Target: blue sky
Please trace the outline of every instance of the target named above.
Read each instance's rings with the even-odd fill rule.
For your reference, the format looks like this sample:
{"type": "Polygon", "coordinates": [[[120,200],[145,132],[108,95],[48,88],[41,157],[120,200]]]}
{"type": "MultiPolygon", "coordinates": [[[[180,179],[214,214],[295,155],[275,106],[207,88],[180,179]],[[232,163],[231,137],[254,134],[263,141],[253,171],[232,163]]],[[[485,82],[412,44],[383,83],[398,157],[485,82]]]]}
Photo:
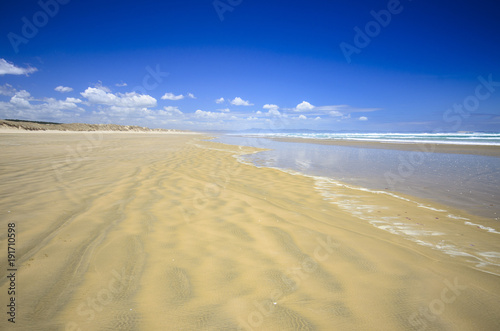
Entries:
{"type": "Polygon", "coordinates": [[[2,3],[0,13],[0,118],[9,118],[64,122],[113,123],[154,127],[198,130],[293,129],[386,131],[395,132],[418,131],[500,131],[500,6],[497,2],[397,0],[383,1],[297,1],[222,0],[136,1],[19,0],[2,3]]]}

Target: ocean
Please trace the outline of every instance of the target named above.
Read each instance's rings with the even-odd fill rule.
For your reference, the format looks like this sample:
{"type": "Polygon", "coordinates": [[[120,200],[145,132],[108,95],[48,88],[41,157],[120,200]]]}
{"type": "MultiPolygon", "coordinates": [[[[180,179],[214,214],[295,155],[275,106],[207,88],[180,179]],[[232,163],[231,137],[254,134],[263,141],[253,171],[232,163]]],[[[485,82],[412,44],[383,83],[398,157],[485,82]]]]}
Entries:
{"type": "Polygon", "coordinates": [[[491,145],[500,146],[500,133],[305,133],[298,132],[294,133],[270,133],[248,134],[241,134],[247,136],[275,137],[296,138],[323,139],[344,140],[367,141],[393,143],[425,143],[448,144],[479,145],[491,145]]]}

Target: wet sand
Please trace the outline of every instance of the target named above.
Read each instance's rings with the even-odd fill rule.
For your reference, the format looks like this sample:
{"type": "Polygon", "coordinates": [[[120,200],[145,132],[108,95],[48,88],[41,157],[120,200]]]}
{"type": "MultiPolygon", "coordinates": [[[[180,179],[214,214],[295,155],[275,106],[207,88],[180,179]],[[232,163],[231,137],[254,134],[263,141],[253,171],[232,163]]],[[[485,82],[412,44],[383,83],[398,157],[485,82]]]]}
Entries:
{"type": "Polygon", "coordinates": [[[7,255],[7,223],[16,223],[16,324],[9,323],[5,312],[0,322],[0,329],[39,330],[441,330],[495,330],[500,328],[500,244],[497,223],[458,210],[409,197],[367,191],[318,178],[290,174],[276,169],[260,168],[238,162],[235,156],[258,151],[253,148],[225,145],[203,140],[203,136],[190,134],[114,133],[96,134],[0,133],[0,227],[0,244],[5,254],[0,260],[0,298],[5,311],[8,302],[7,255]]]}
{"type": "Polygon", "coordinates": [[[430,143],[401,143],[379,142],[344,140],[322,139],[296,138],[285,138],[269,137],[269,139],[286,142],[323,144],[367,148],[390,149],[409,151],[418,151],[442,153],[463,154],[479,155],[500,157],[500,146],[474,145],[466,145],[430,143]]]}

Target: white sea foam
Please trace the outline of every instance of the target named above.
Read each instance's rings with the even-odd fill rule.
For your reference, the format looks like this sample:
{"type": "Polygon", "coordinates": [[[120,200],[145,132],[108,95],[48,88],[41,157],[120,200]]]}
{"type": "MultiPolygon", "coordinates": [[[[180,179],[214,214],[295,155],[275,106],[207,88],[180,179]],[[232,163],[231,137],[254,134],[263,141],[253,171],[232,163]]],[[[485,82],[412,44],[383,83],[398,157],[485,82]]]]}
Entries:
{"type": "Polygon", "coordinates": [[[437,209],[432,207],[421,204],[418,204],[418,207],[427,209],[438,212],[446,212],[446,210],[441,209],[437,209]]]}
{"type": "Polygon", "coordinates": [[[276,133],[242,134],[247,136],[262,137],[300,138],[317,139],[344,140],[367,141],[371,142],[394,143],[429,144],[448,144],[471,145],[487,145],[500,146],[500,133],[405,133],[327,133],[323,132],[311,133],[276,133]]]}
{"type": "MultiPolygon", "coordinates": [[[[434,238],[446,238],[450,234],[423,227],[423,225],[405,222],[406,218],[402,216],[379,216],[373,213],[374,210],[383,210],[387,211],[389,207],[385,206],[378,206],[371,204],[367,204],[361,201],[359,193],[354,193],[351,195],[336,191],[340,188],[347,188],[355,192],[359,191],[365,194],[384,194],[394,198],[413,203],[418,207],[427,209],[440,214],[442,218],[447,218],[458,220],[468,220],[467,218],[448,213],[447,210],[431,207],[390,192],[369,189],[345,184],[326,177],[304,175],[315,180],[315,187],[324,199],[337,206],[355,217],[366,221],[373,226],[381,230],[400,236],[417,244],[423,246],[436,250],[453,257],[465,257],[471,263],[480,270],[496,275],[500,274],[489,271],[491,267],[500,267],[500,265],[488,257],[500,258],[500,253],[493,252],[485,253],[480,252],[473,254],[465,250],[469,247],[461,247],[443,240],[437,242],[434,238]]],[[[496,231],[495,229],[477,225],[484,230],[491,232],[496,231]]],[[[296,175],[303,175],[294,171],[286,170],[286,172],[296,175]]]]}
{"type": "Polygon", "coordinates": [[[500,232],[493,228],[470,222],[464,222],[464,224],[472,226],[474,226],[483,230],[487,230],[485,231],[498,234],[500,234],[500,232]]]}
{"type": "Polygon", "coordinates": [[[464,217],[458,216],[452,214],[448,214],[447,217],[454,219],[461,220],[469,220],[469,219],[464,217]]]}

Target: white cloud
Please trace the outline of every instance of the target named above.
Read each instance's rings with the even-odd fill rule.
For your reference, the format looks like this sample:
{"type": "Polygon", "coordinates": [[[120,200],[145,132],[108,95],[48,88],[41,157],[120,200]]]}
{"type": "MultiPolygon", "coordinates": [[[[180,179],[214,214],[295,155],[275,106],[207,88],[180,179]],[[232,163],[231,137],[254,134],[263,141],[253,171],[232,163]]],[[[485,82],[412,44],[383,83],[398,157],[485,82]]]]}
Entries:
{"type": "Polygon", "coordinates": [[[278,110],[279,108],[279,106],[274,104],[266,104],[262,107],[265,109],[274,109],[278,110]]]}
{"type": "Polygon", "coordinates": [[[178,107],[172,106],[165,106],[164,109],[159,111],[159,114],[164,115],[170,116],[183,115],[182,111],[179,110],[178,107]]]}
{"type": "Polygon", "coordinates": [[[190,98],[195,99],[197,98],[193,95],[195,94],[189,93],[186,95],[190,98]]]}
{"type": "Polygon", "coordinates": [[[317,116],[314,120],[316,121],[317,120],[321,120],[321,117],[317,116]]]}
{"type": "Polygon", "coordinates": [[[222,113],[199,110],[196,110],[195,115],[195,117],[199,118],[212,119],[217,119],[226,117],[226,114],[222,113]]]}
{"type": "Polygon", "coordinates": [[[297,118],[301,120],[305,120],[308,118],[304,115],[301,115],[297,118]]]}
{"type": "Polygon", "coordinates": [[[298,104],[294,110],[294,111],[299,112],[309,111],[314,109],[315,107],[313,105],[306,101],[304,101],[299,104],[298,104]]]}
{"type": "MultiPolygon", "coordinates": [[[[382,108],[357,108],[347,105],[328,105],[326,106],[315,107],[314,111],[327,111],[330,116],[338,118],[337,121],[351,118],[351,113],[364,112],[371,112],[376,111],[382,108]]],[[[368,117],[362,116],[357,119],[365,122],[368,117]]]]}
{"type": "Polygon", "coordinates": [[[75,103],[81,103],[82,101],[82,100],[75,98],[70,97],[66,98],[67,103],[68,102],[75,103]]]}
{"type": "Polygon", "coordinates": [[[338,111],[344,109],[348,109],[349,106],[347,105],[328,105],[326,106],[322,106],[316,107],[316,110],[327,111],[338,111]]]}
{"type": "Polygon", "coordinates": [[[7,83],[3,85],[0,85],[0,95],[11,96],[13,96],[17,91],[13,86],[7,83]]]}
{"type": "Polygon", "coordinates": [[[43,101],[47,102],[48,106],[52,108],[52,109],[65,110],[74,110],[79,108],[77,104],[82,102],[82,100],[74,98],[67,98],[64,100],[57,100],[53,98],[47,98],[43,101]]]}
{"type": "Polygon", "coordinates": [[[70,87],[58,86],[53,90],[63,93],[65,93],[73,91],[73,88],[70,87]]]}
{"type": "Polygon", "coordinates": [[[83,102],[79,99],[73,98],[67,98],[64,100],[58,100],[54,98],[45,98],[41,100],[35,100],[26,90],[22,90],[15,93],[12,97],[9,102],[0,102],[0,117],[15,118],[23,118],[32,120],[49,119],[60,119],[66,117],[78,117],[80,113],[85,111],[76,104],[83,102]]]}
{"type": "Polygon", "coordinates": [[[329,112],[330,115],[336,117],[340,117],[344,115],[340,112],[335,110],[333,110],[329,112]]]}
{"type": "Polygon", "coordinates": [[[247,120],[251,121],[258,120],[258,118],[256,117],[247,117],[247,120]]]}
{"type": "Polygon", "coordinates": [[[182,113],[177,106],[165,106],[164,109],[165,111],[169,111],[178,113],[182,114],[182,113]]]}
{"type": "Polygon", "coordinates": [[[273,108],[269,110],[267,114],[270,116],[272,116],[281,117],[281,113],[275,108],[273,108]]]}
{"type": "Polygon", "coordinates": [[[103,88],[96,88],[88,87],[85,91],[80,93],[83,97],[87,98],[90,103],[117,107],[132,108],[136,109],[143,107],[154,107],[157,103],[156,99],[148,95],[142,95],[135,92],[131,92],[123,94],[121,93],[114,94],[106,92],[103,88]]]}
{"type": "Polygon", "coordinates": [[[119,87],[123,87],[127,86],[127,83],[123,82],[121,83],[116,83],[115,86],[119,87]]]}
{"type": "Polygon", "coordinates": [[[246,101],[239,97],[235,97],[230,103],[237,106],[251,106],[254,104],[252,104],[248,101],[246,101]]]}
{"type": "Polygon", "coordinates": [[[224,102],[226,100],[222,97],[220,98],[215,100],[216,103],[219,104],[224,102]]]}
{"type": "Polygon", "coordinates": [[[175,95],[172,93],[165,93],[161,98],[161,99],[166,100],[180,100],[184,98],[185,97],[181,94],[182,95],[175,95]]]}
{"type": "Polygon", "coordinates": [[[225,112],[230,112],[230,109],[229,108],[225,108],[223,109],[217,109],[218,111],[225,112]]]}
{"type": "Polygon", "coordinates": [[[29,67],[25,68],[18,67],[2,58],[0,58],[0,76],[3,75],[9,74],[14,75],[24,75],[28,76],[29,74],[37,71],[38,69],[33,67],[29,67]]]}
{"type": "Polygon", "coordinates": [[[256,111],[256,115],[257,114],[259,115],[263,113],[260,111],[256,111]]]}
{"type": "Polygon", "coordinates": [[[358,108],[347,105],[327,105],[329,106],[324,106],[316,107],[315,110],[328,111],[333,111],[338,112],[344,114],[359,112],[370,112],[374,111],[381,110],[381,108],[358,108]]]}
{"type": "Polygon", "coordinates": [[[128,107],[114,106],[110,106],[109,108],[105,110],[105,115],[116,116],[138,117],[141,117],[149,115],[154,115],[155,113],[151,110],[147,108],[143,107],[144,108],[138,107],[128,107]]]}
{"type": "Polygon", "coordinates": [[[25,90],[22,90],[18,92],[11,98],[10,103],[17,107],[25,108],[29,108],[31,105],[29,101],[32,100],[30,93],[25,90]]]}
{"type": "Polygon", "coordinates": [[[95,84],[94,87],[109,93],[112,91],[108,88],[109,87],[103,86],[101,81],[97,81],[99,82],[95,84]]]}

